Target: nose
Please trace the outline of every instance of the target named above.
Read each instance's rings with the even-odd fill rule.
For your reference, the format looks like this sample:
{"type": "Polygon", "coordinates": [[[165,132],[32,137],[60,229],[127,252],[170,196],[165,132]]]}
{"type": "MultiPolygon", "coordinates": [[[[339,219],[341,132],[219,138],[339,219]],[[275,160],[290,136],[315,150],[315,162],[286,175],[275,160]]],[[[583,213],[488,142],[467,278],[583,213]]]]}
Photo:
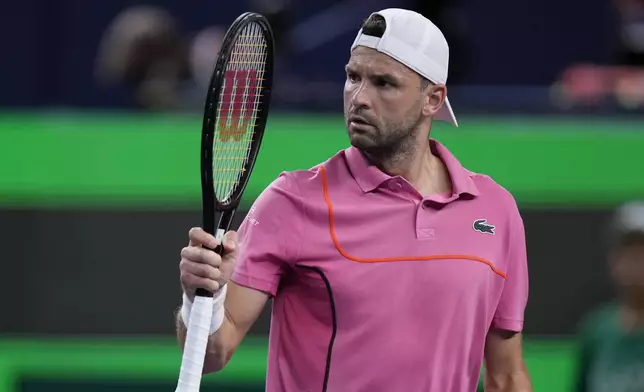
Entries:
{"type": "Polygon", "coordinates": [[[351,92],[351,103],[354,108],[370,108],[370,97],[368,85],[364,82],[354,84],[354,91],[351,92]]]}

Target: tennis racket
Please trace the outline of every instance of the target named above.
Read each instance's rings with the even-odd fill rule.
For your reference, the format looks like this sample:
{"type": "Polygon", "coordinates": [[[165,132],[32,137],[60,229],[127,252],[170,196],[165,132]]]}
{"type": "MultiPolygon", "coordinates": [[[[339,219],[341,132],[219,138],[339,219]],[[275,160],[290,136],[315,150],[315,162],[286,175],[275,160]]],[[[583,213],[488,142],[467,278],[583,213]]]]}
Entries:
{"type": "MultiPolygon", "coordinates": [[[[224,251],[220,241],[228,230],[252,171],[260,148],[269,110],[273,73],[273,34],[267,19],[261,14],[247,12],[239,16],[229,28],[224,38],[207,93],[202,128],[201,151],[201,169],[203,229],[214,236],[220,243],[214,250],[221,255],[224,251]]],[[[213,309],[213,293],[198,288],[187,325],[187,334],[176,392],[199,392],[213,309]]]]}

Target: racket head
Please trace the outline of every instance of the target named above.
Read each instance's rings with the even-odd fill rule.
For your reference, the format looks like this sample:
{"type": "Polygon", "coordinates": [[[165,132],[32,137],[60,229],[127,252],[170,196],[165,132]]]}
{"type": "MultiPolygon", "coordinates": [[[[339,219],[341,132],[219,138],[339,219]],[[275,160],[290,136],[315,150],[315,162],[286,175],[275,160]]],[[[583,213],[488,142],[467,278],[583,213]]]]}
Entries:
{"type": "Polygon", "coordinates": [[[267,19],[261,14],[246,12],[238,17],[230,26],[224,38],[210,82],[206,98],[202,128],[201,151],[201,173],[203,212],[203,229],[214,236],[217,227],[215,217],[217,213],[233,212],[238,206],[253,169],[262,141],[269,111],[273,79],[274,43],[273,32],[267,19]]]}

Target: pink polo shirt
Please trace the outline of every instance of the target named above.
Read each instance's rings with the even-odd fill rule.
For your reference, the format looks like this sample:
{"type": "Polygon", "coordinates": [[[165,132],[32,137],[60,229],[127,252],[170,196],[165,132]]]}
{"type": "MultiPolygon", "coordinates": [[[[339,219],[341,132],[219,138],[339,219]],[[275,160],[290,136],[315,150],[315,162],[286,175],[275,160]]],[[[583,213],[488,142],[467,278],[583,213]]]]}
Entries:
{"type": "Polygon", "coordinates": [[[447,166],[453,185],[453,194],[448,197],[432,195],[423,197],[405,179],[387,175],[368,162],[359,150],[350,147],[310,170],[282,173],[258,198],[240,229],[240,256],[232,280],[239,284],[274,295],[270,335],[267,380],[267,392],[475,392],[481,369],[485,338],[490,326],[520,332],[528,294],[528,276],[523,223],[512,195],[487,176],[467,171],[444,146],[432,140],[432,148],[447,166]]]}

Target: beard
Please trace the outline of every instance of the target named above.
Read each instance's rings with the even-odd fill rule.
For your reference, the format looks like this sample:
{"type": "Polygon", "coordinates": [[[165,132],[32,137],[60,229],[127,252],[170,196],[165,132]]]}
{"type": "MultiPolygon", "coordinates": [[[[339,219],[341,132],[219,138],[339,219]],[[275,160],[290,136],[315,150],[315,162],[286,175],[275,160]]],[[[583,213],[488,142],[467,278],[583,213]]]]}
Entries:
{"type": "MultiPolygon", "coordinates": [[[[419,125],[422,120],[420,113],[406,116],[401,120],[397,121],[376,121],[369,118],[369,126],[362,126],[357,129],[353,130],[347,125],[347,130],[351,145],[370,156],[379,160],[391,160],[395,158],[400,159],[405,158],[413,152],[419,130],[419,125]]],[[[358,111],[357,115],[361,115],[358,111]]]]}

